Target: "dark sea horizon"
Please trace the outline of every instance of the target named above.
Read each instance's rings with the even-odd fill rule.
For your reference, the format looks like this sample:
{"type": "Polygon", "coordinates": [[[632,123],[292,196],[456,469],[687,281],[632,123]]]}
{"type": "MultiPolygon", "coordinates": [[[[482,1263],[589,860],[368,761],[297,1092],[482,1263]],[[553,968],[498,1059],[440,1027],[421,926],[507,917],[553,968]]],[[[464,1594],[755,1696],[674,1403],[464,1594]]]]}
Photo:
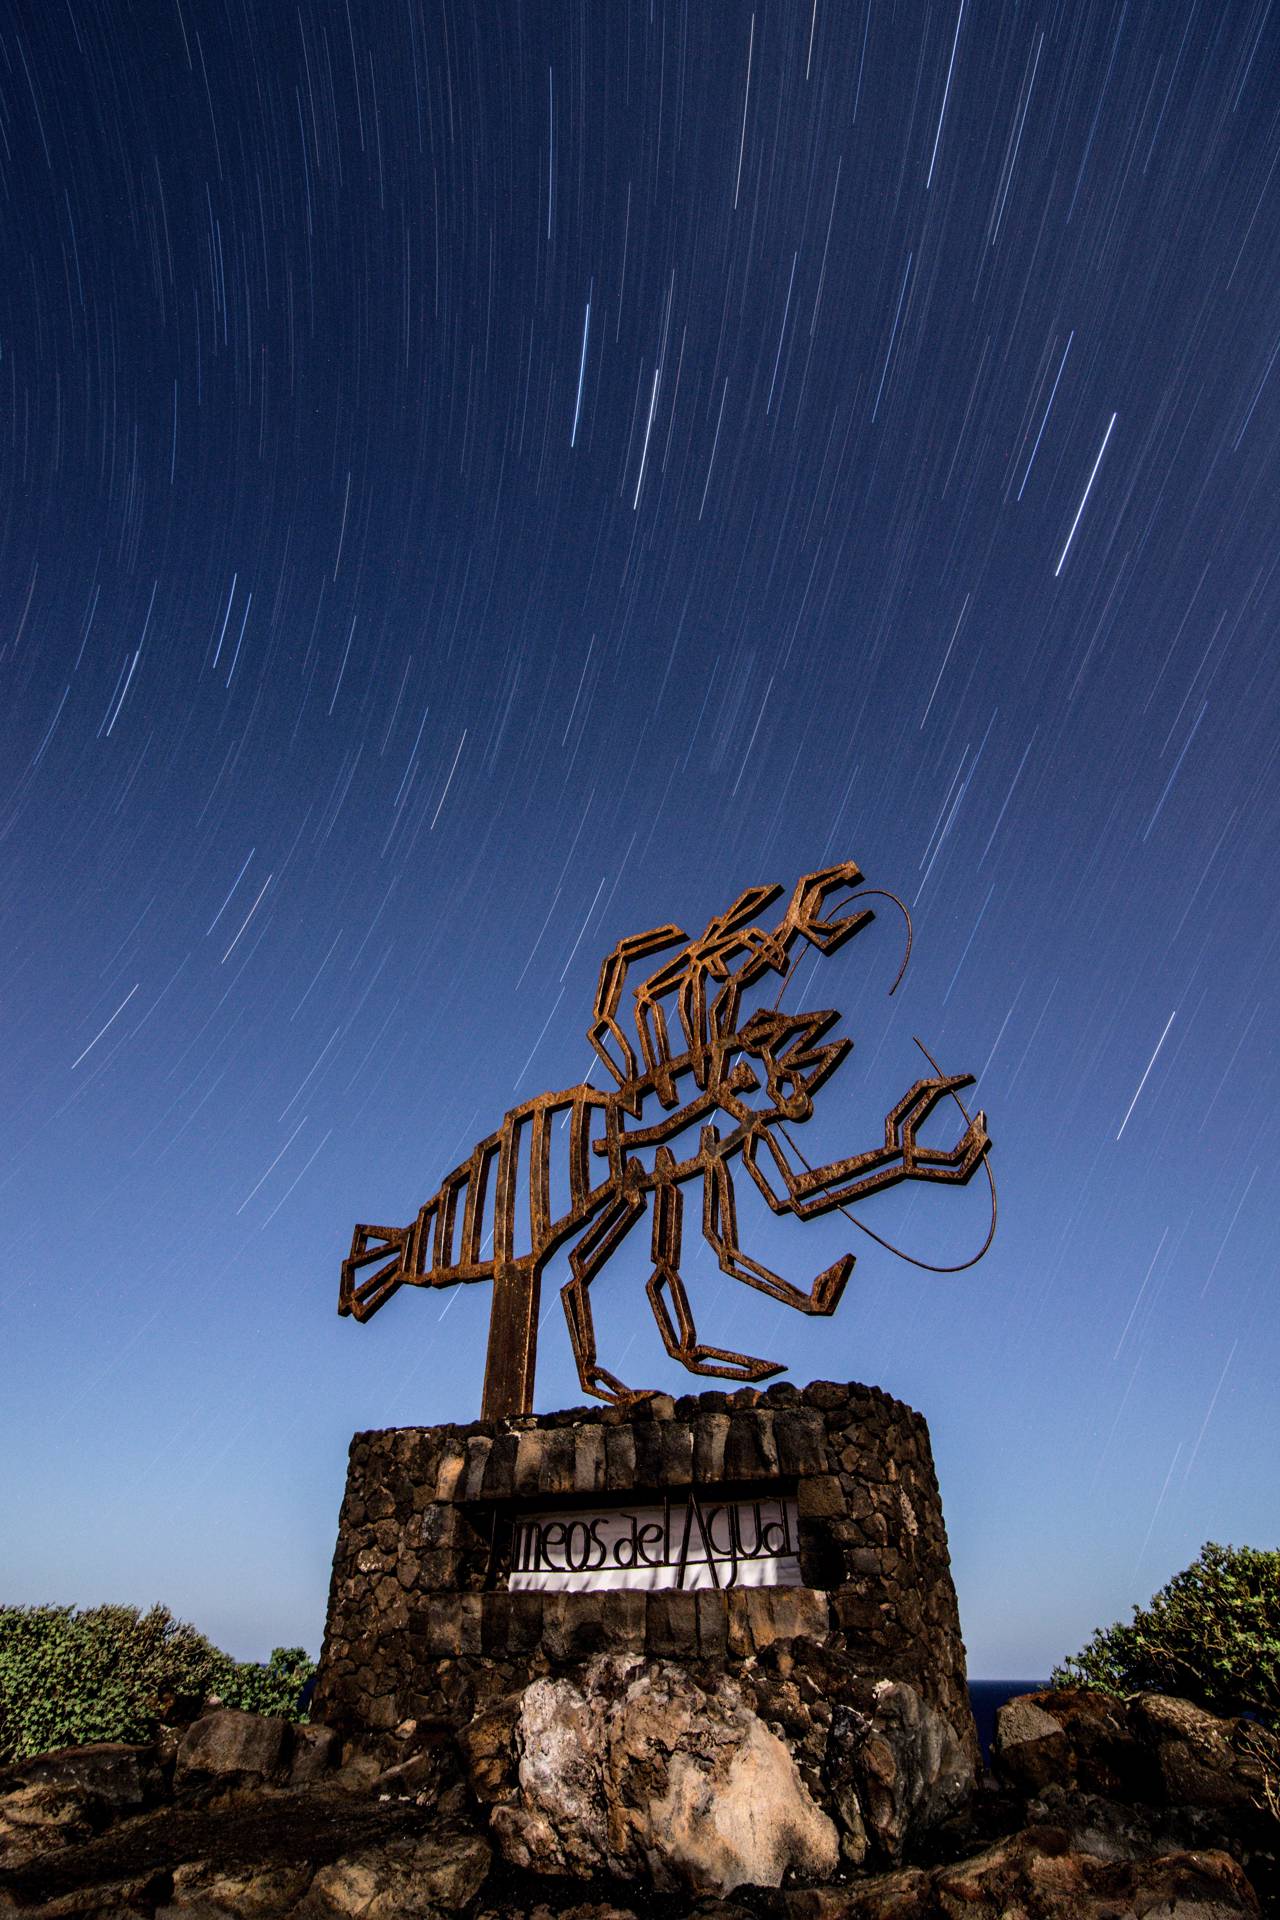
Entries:
{"type": "Polygon", "coordinates": [[[981,1747],[984,1766],[990,1766],[991,1746],[994,1735],[997,1710],[1008,1700],[1018,1695],[1043,1689],[1051,1683],[1046,1679],[985,1679],[969,1681],[969,1693],[981,1747]]]}

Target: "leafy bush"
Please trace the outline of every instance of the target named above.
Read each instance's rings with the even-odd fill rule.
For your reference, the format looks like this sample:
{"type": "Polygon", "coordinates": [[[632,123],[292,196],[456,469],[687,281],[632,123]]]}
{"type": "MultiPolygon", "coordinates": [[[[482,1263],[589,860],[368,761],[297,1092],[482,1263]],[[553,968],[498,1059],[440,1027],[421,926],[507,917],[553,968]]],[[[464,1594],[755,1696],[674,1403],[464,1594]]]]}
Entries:
{"type": "Polygon", "coordinates": [[[1252,1715],[1268,1725],[1280,1727],[1280,1551],[1225,1547],[1209,1542],[1192,1565],[1178,1574],[1143,1608],[1135,1606],[1133,1622],[1097,1630],[1083,1649],[1052,1672],[1054,1686],[1087,1686],[1116,1696],[1151,1690],[1184,1697],[1219,1715],[1252,1715]]]}
{"type": "Polygon", "coordinates": [[[146,1612],[124,1605],[106,1605],[77,1612],[69,1606],[0,1607],[0,1764],[63,1746],[102,1741],[147,1741],[162,1724],[184,1724],[197,1716],[211,1695],[228,1705],[297,1718],[300,1691],[313,1670],[302,1649],[275,1649],[267,1666],[235,1662],[189,1625],[175,1620],[166,1608],[156,1605],[146,1612]]]}
{"type": "Polygon", "coordinates": [[[314,1664],[302,1648],[275,1648],[266,1664],[228,1663],[232,1671],[219,1682],[216,1690],[225,1706],[261,1714],[276,1715],[292,1719],[299,1718],[299,1700],[304,1688],[315,1672],[314,1664]]]}

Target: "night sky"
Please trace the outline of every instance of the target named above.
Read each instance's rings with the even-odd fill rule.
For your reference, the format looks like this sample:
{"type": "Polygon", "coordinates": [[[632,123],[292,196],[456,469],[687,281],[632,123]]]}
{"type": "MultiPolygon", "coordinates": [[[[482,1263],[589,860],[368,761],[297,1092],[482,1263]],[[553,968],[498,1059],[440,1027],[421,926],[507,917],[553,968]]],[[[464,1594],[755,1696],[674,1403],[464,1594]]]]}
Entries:
{"type": "MultiPolygon", "coordinates": [[[[928,1044],[945,1071],[978,1073],[1001,1202],[996,1245],[981,1266],[944,1278],[896,1261],[840,1218],[773,1223],[739,1181],[743,1243],[805,1284],[848,1247],[859,1261],[836,1318],[811,1321],[722,1277],[690,1226],[686,1271],[702,1337],[900,1395],[930,1421],[972,1672],[1039,1674],[1216,1540],[1277,1544],[1274,1104],[1280,567],[1280,16],[1265,4],[997,4],[997,0],[675,4],[111,4],[4,8],[0,30],[0,871],[4,880],[2,1597],[33,1602],[163,1601],[241,1657],[319,1638],[351,1431],[477,1416],[489,1289],[401,1294],[366,1328],[336,1317],[338,1269],[357,1219],[402,1224],[512,1104],[582,1079],[599,960],[620,937],[672,919],[695,934],[743,889],[849,859],[911,906],[917,947],[900,991],[897,912],[795,981],[794,1004],[840,1007],[856,1044],[802,1140],[810,1158],[873,1147],[928,1044]]],[[[698,1389],[663,1352],[646,1304],[643,1231],[594,1288],[603,1362],[637,1385],[698,1389]]],[[[981,1178],[963,1191],[916,1185],[865,1202],[865,1223],[939,1264],[981,1244],[989,1200],[981,1178]]],[[[565,1255],[548,1274],[537,1405],[581,1401],[557,1296],[565,1255]]]]}

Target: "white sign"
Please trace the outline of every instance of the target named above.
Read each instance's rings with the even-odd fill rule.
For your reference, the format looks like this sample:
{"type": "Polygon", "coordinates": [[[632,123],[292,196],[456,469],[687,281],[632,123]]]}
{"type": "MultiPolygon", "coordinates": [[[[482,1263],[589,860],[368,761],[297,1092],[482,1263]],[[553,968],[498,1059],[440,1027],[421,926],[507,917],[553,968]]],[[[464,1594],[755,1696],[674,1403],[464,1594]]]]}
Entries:
{"type": "Polygon", "coordinates": [[[706,1500],[692,1494],[655,1506],[632,1506],[601,1512],[568,1511],[521,1515],[514,1521],[508,1586],[511,1591],[578,1591],[612,1589],[696,1589],[801,1585],[796,1504],[793,1498],[706,1500]]]}

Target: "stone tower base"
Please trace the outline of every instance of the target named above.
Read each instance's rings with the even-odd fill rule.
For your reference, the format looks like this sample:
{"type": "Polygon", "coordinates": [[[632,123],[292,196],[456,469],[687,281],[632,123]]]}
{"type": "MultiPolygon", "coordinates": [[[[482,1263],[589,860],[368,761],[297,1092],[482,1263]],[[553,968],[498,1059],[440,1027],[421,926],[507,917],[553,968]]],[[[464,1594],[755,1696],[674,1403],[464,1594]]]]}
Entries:
{"type": "Polygon", "coordinates": [[[491,1825],[511,1860],[550,1872],[610,1872],[709,1888],[830,1873],[835,1865],[898,1859],[910,1832],[948,1815],[970,1791],[979,1760],[941,1507],[924,1419],[872,1387],[821,1382],[802,1390],[788,1384],[465,1425],[366,1433],[353,1438],[313,1715],[389,1760],[428,1739],[456,1741],[472,1795],[492,1809],[491,1825]],[[587,1585],[617,1537],[610,1567],[634,1558],[636,1536],[649,1541],[652,1587],[587,1585]],[[778,1546],[777,1564],[749,1565],[748,1547],[778,1546]],[[771,1533],[760,1515],[785,1515],[771,1533]]]}

